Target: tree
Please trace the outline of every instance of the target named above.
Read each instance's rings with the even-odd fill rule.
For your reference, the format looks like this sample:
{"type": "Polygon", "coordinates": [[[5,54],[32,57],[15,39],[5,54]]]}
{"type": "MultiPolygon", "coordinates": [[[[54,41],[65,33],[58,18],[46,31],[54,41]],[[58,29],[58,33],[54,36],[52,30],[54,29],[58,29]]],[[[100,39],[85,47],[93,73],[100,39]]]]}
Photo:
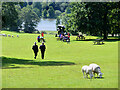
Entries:
{"type": "Polygon", "coordinates": [[[47,11],[49,8],[48,3],[44,2],[42,2],[42,10],[46,9],[47,11]]]}
{"type": "Polygon", "coordinates": [[[60,6],[60,4],[63,2],[55,2],[55,10],[57,10],[61,11],[60,6]]]}
{"type": "Polygon", "coordinates": [[[2,27],[5,28],[9,28],[10,31],[17,31],[18,29],[17,18],[18,20],[18,14],[15,8],[15,5],[19,3],[7,2],[3,2],[2,5],[2,27]]]}
{"type": "Polygon", "coordinates": [[[51,5],[55,10],[55,2],[50,2],[49,4],[49,8],[51,5]]]}
{"type": "Polygon", "coordinates": [[[61,12],[64,12],[65,10],[68,5],[67,3],[62,3],[60,6],[61,12]]]}
{"type": "Polygon", "coordinates": [[[47,18],[47,10],[45,9],[44,8],[43,15],[42,14],[43,18],[47,18]]]}
{"type": "Polygon", "coordinates": [[[60,25],[60,19],[61,18],[57,17],[56,22],[56,27],[59,23],[60,25]]]}
{"type": "Polygon", "coordinates": [[[21,3],[20,6],[21,8],[26,7],[28,3],[26,2],[19,2],[21,3]]]}
{"type": "Polygon", "coordinates": [[[69,14],[71,13],[70,7],[67,7],[65,11],[68,15],[69,14]]]}
{"type": "Polygon", "coordinates": [[[51,5],[48,10],[48,17],[51,18],[55,18],[55,11],[51,5]]]}
{"type": "Polygon", "coordinates": [[[20,14],[22,22],[23,22],[24,30],[25,33],[31,33],[35,30],[35,26],[36,26],[40,19],[36,13],[34,11],[32,7],[33,6],[29,6],[28,4],[28,6],[23,8],[22,10],[21,8],[21,13],[20,14]]]}
{"type": "Polygon", "coordinates": [[[21,28],[22,30],[22,23],[23,23],[21,15],[21,6],[17,5],[16,4],[15,8],[18,14],[18,18],[17,21],[18,29],[17,31],[18,33],[21,28]]]}
{"type": "Polygon", "coordinates": [[[33,8],[35,8],[39,9],[38,17],[39,15],[39,17],[42,16],[42,4],[39,2],[34,2],[33,4],[33,8]]]}
{"type": "Polygon", "coordinates": [[[104,35],[104,39],[107,39],[107,35],[110,31],[110,24],[108,18],[108,16],[109,12],[118,6],[117,3],[110,2],[104,3],[106,2],[97,2],[91,3],[93,2],[86,3],[81,2],[77,3],[73,3],[73,5],[71,11],[70,20],[68,20],[68,23],[71,25],[69,25],[70,27],[68,28],[74,27],[74,30],[78,29],[77,30],[82,32],[84,33],[88,32],[92,35],[93,34],[99,35],[97,34],[103,33],[104,35]]]}
{"type": "Polygon", "coordinates": [[[61,15],[61,11],[57,10],[56,9],[55,14],[56,17],[61,15]]]}
{"type": "MultiPolygon", "coordinates": [[[[0,14],[0,30],[1,32],[2,24],[2,13],[1,13],[0,14]]],[[[2,9],[2,3],[0,1],[0,13],[1,11],[2,9]]]]}
{"type": "Polygon", "coordinates": [[[40,13],[39,9],[35,8],[33,8],[33,11],[40,17],[41,17],[40,14],[40,13]]]}
{"type": "MultiPolygon", "coordinates": [[[[93,14],[91,14],[91,16],[95,16],[96,14],[97,18],[96,17],[97,21],[98,21],[100,22],[96,22],[95,25],[96,25],[98,30],[102,29],[102,31],[104,35],[104,39],[107,39],[107,34],[112,32],[111,31],[111,29],[110,31],[111,26],[109,18],[109,14],[112,14],[111,11],[116,8],[118,7],[118,3],[114,2],[106,2],[108,3],[103,2],[101,3],[87,3],[86,6],[87,4],[89,8],[91,8],[90,12],[91,11],[96,12],[93,14]],[[95,8],[96,7],[98,8],[95,8]]],[[[95,18],[93,18],[93,19],[95,23],[95,18]]],[[[112,21],[114,20],[112,19],[111,19],[112,21]]]]}
{"type": "Polygon", "coordinates": [[[120,25],[119,27],[120,22],[119,11],[120,11],[119,7],[115,7],[117,8],[111,10],[108,14],[108,18],[111,32],[112,36],[114,36],[114,34],[119,34],[120,32],[120,25]]]}

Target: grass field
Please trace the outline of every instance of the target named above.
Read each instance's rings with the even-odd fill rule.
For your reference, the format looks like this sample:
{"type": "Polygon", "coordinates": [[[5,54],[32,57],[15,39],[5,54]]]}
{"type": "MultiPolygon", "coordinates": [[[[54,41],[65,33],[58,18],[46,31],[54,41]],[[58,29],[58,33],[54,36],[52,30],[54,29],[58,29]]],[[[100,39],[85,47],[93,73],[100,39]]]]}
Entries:
{"type": "MultiPolygon", "coordinates": [[[[2,70],[2,87],[5,88],[118,88],[118,41],[116,40],[105,41],[103,45],[93,45],[92,39],[97,39],[96,38],[98,37],[90,36],[86,36],[87,39],[91,39],[90,41],[75,41],[76,36],[71,36],[71,42],[69,43],[58,41],[56,39],[53,35],[46,34],[45,37],[46,41],[45,45],[46,45],[45,59],[43,61],[40,56],[40,51],[38,54],[37,59],[34,59],[34,55],[32,50],[32,46],[37,39],[38,34],[32,34],[17,33],[5,31],[2,31],[2,33],[10,34],[15,36],[14,38],[10,37],[2,37],[2,65],[3,63],[2,70]],[[81,67],[84,65],[88,65],[92,63],[96,63],[101,66],[101,70],[103,74],[103,78],[93,78],[92,80],[88,79],[84,79],[81,71],[81,67]],[[16,35],[19,34],[20,37],[18,38],[14,35],[16,35]]],[[[41,45],[41,42],[36,44],[41,45]]]]}

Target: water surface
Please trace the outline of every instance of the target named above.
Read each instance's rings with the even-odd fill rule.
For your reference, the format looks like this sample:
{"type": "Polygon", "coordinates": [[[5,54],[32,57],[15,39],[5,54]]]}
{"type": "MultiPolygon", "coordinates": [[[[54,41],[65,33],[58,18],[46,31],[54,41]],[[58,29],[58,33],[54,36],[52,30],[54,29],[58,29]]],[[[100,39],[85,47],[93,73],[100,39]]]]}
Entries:
{"type": "Polygon", "coordinates": [[[37,30],[42,31],[56,31],[56,19],[41,19],[36,28],[37,30]]]}

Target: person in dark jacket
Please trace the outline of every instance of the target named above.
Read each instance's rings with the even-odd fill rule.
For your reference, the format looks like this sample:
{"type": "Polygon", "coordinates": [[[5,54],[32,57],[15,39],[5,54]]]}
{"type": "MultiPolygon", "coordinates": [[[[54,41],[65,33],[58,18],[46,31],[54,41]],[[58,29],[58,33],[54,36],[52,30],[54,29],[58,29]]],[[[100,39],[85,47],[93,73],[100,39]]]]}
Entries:
{"type": "Polygon", "coordinates": [[[41,51],[41,55],[42,59],[44,59],[44,55],[46,47],[44,44],[44,42],[42,42],[42,46],[41,44],[39,48],[41,51]]]}
{"type": "Polygon", "coordinates": [[[37,46],[35,41],[35,46],[34,44],[32,48],[33,50],[35,55],[34,59],[35,57],[35,60],[38,52],[38,44],[37,46]]]}
{"type": "Polygon", "coordinates": [[[40,34],[37,38],[38,42],[40,42],[40,34]]]}

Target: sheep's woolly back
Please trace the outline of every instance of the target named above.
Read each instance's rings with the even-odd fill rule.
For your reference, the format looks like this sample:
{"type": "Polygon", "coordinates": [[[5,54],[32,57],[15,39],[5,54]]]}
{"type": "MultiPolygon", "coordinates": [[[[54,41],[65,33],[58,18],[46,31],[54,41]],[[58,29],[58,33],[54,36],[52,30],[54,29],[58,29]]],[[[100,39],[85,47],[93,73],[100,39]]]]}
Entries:
{"type": "Polygon", "coordinates": [[[92,72],[92,68],[86,65],[82,67],[82,71],[87,73],[92,72]]]}
{"type": "Polygon", "coordinates": [[[93,63],[93,64],[88,65],[92,68],[93,72],[96,68],[100,68],[100,66],[96,64],[93,63]]]}

